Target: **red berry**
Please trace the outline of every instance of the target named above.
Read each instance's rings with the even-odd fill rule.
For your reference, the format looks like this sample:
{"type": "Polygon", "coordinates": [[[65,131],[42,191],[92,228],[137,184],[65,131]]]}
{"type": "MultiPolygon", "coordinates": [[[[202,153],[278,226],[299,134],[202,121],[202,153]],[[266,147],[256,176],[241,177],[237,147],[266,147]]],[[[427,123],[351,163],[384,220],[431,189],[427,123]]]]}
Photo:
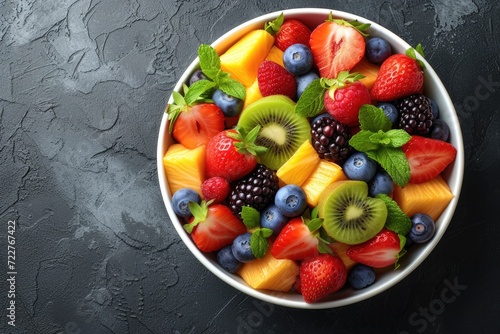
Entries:
{"type": "Polygon", "coordinates": [[[366,41],[361,33],[348,24],[341,24],[331,21],[326,21],[318,26],[311,32],[310,45],[313,56],[322,78],[336,78],[340,72],[350,70],[364,57],[366,41]]]}
{"type": "Polygon", "coordinates": [[[439,140],[415,135],[401,148],[405,154],[410,167],[410,183],[422,183],[430,180],[434,178],[438,175],[455,159],[457,152],[456,148],[452,144],[439,140]]]}
{"type": "Polygon", "coordinates": [[[296,81],[294,76],[283,67],[272,61],[266,60],[259,66],[257,78],[260,92],[261,92],[262,96],[279,95],[285,95],[292,99],[296,96],[296,81]]]}
{"type": "Polygon", "coordinates": [[[271,251],[272,255],[276,258],[279,259],[302,260],[309,257],[315,256],[319,254],[318,248],[319,240],[316,236],[312,234],[307,226],[301,217],[297,217],[292,219],[283,227],[272,246],[271,251]]]}
{"type": "Polygon", "coordinates": [[[334,89],[333,99],[330,90],[326,91],[324,97],[324,101],[325,107],[329,114],[331,114],[335,119],[344,124],[351,127],[359,125],[359,118],[358,116],[359,110],[362,105],[371,103],[371,97],[369,92],[365,86],[361,82],[357,81],[351,84],[350,84],[343,88],[334,89]]]}
{"type": "Polygon", "coordinates": [[[300,278],[300,290],[306,303],[314,303],[334,293],[343,287],[347,278],[347,270],[343,262],[338,256],[329,254],[321,254],[315,257],[308,258],[301,263],[299,272],[300,278]]]}
{"type": "Polygon", "coordinates": [[[309,46],[309,42],[311,31],[306,25],[299,21],[294,19],[289,19],[284,22],[279,30],[275,36],[275,45],[282,51],[284,51],[291,45],[299,43],[304,45],[309,46]]]}
{"type": "Polygon", "coordinates": [[[372,98],[377,101],[391,101],[416,93],[422,92],[424,79],[423,72],[418,62],[414,59],[404,54],[395,54],[386,59],[382,64],[380,68],[379,73],[372,87],[371,92],[372,98]]]}
{"type": "Polygon", "coordinates": [[[230,185],[229,181],[222,177],[216,177],[212,177],[207,179],[202,183],[201,188],[202,194],[205,200],[210,201],[208,200],[213,200],[214,203],[220,203],[224,201],[228,195],[230,191],[230,185]]]}
{"type": "Polygon", "coordinates": [[[354,245],[347,249],[346,254],[351,260],[376,268],[383,268],[395,264],[399,258],[401,250],[404,245],[397,233],[385,228],[375,236],[369,240],[360,244],[354,245]]]}

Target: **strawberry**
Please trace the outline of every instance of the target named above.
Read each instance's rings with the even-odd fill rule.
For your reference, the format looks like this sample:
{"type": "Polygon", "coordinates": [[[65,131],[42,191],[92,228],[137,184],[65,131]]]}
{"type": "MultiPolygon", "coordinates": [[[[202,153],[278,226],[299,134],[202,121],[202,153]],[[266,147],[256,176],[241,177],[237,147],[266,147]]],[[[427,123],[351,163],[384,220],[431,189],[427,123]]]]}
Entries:
{"type": "Polygon", "coordinates": [[[397,263],[398,259],[405,253],[401,251],[405,243],[405,238],[390,230],[384,228],[374,237],[363,243],[351,246],[347,249],[346,254],[350,259],[356,262],[361,263],[374,268],[383,268],[397,263]]]}
{"type": "Polygon", "coordinates": [[[281,51],[285,51],[289,46],[298,43],[303,44],[309,47],[309,42],[311,31],[304,23],[295,19],[289,19],[284,22],[279,30],[275,35],[275,44],[281,51]]]}
{"type": "Polygon", "coordinates": [[[205,160],[205,172],[206,178],[216,177],[217,176],[222,177],[229,181],[233,181],[241,178],[249,173],[256,167],[257,163],[256,155],[267,148],[255,145],[255,140],[261,127],[256,127],[249,132],[247,136],[241,127],[236,127],[235,129],[225,130],[214,136],[207,144],[205,160]]]}
{"type": "Polygon", "coordinates": [[[246,228],[239,218],[235,216],[229,208],[222,204],[212,204],[212,202],[202,201],[200,205],[192,201],[189,205],[193,217],[188,223],[184,225],[184,229],[191,234],[193,241],[200,250],[204,252],[210,252],[219,250],[224,247],[230,245],[237,236],[246,232],[246,228]]]}
{"type": "Polygon", "coordinates": [[[259,65],[257,77],[259,89],[262,95],[262,96],[279,95],[285,95],[292,99],[296,96],[296,81],[294,76],[285,69],[285,68],[274,62],[269,60],[266,60],[259,65]]]}
{"type": "MultiPolygon", "coordinates": [[[[372,87],[371,92],[372,98],[377,101],[390,101],[401,98],[408,95],[422,92],[424,80],[423,70],[425,67],[422,62],[416,59],[415,49],[410,49],[404,54],[395,54],[386,59],[381,66],[377,77],[372,87]]],[[[417,51],[422,54],[421,47],[417,45],[417,51]]]]}
{"type": "Polygon", "coordinates": [[[190,104],[178,92],[173,92],[174,99],[175,103],[168,106],[167,111],[170,120],[169,131],[174,139],[189,149],[193,149],[199,146],[207,144],[210,139],[225,128],[225,118],[221,109],[213,103],[198,103],[194,102],[190,104]]]}
{"type": "Polygon", "coordinates": [[[437,176],[455,159],[457,152],[456,148],[451,144],[440,140],[414,135],[411,138],[402,148],[410,167],[410,183],[422,183],[431,180],[437,176]]]}
{"type": "Polygon", "coordinates": [[[220,203],[224,201],[228,195],[230,191],[230,185],[228,180],[222,177],[215,176],[217,177],[212,177],[207,179],[202,183],[201,187],[201,191],[203,196],[205,200],[213,200],[214,203],[220,203]]]}
{"type": "Polygon", "coordinates": [[[338,256],[330,254],[319,254],[321,255],[306,259],[301,263],[299,271],[300,290],[306,303],[312,303],[316,302],[328,296],[341,289],[345,284],[347,277],[347,270],[343,262],[338,256]]]}
{"type": "Polygon", "coordinates": [[[362,105],[371,103],[371,97],[367,88],[358,80],[364,76],[357,73],[350,74],[348,71],[342,71],[336,79],[327,79],[323,81],[329,87],[324,96],[324,104],[327,111],[332,116],[338,121],[350,127],[354,127],[359,125],[359,118],[358,116],[359,110],[362,105]]]}
{"type": "Polygon", "coordinates": [[[271,254],[278,259],[301,260],[306,258],[315,256],[319,254],[318,248],[319,240],[315,233],[310,231],[308,226],[303,218],[299,217],[292,219],[285,225],[276,238],[271,249],[271,254]]]}
{"type": "Polygon", "coordinates": [[[310,39],[310,47],[321,77],[326,78],[336,78],[341,71],[351,70],[364,56],[366,43],[363,35],[354,23],[343,20],[333,20],[330,15],[330,19],[319,25],[312,31],[310,39]]]}

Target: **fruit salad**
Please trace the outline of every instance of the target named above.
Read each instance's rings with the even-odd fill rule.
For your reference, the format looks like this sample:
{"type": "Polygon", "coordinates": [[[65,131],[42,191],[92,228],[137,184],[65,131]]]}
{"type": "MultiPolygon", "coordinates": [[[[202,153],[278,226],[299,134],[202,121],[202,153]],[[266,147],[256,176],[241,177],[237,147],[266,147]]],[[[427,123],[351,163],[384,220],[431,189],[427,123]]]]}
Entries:
{"type": "Polygon", "coordinates": [[[335,18],[330,12],[317,27],[283,15],[244,35],[220,55],[212,46],[201,44],[198,50],[199,66],[184,84],[181,92],[174,91],[166,112],[168,116],[168,130],[173,140],[163,157],[163,165],[174,211],[199,251],[213,254],[221,269],[240,277],[253,289],[277,291],[301,295],[307,304],[331,299],[342,289],[364,289],[373,284],[385,270],[398,270],[400,258],[415,247],[432,239],[436,230],[435,223],[454,196],[441,173],[455,160],[457,150],[450,142],[450,127],[439,115],[439,106],[424,91],[424,74],[423,51],[420,45],[407,50],[405,54],[394,53],[390,42],[381,37],[370,36],[370,24],[335,18]]]}

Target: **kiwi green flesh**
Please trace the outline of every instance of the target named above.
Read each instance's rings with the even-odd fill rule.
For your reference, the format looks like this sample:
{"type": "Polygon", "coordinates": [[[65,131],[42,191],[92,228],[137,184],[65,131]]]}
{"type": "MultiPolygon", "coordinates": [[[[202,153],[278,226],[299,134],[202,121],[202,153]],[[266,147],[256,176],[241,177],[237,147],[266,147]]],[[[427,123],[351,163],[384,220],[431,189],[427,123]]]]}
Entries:
{"type": "Polygon", "coordinates": [[[319,216],[324,219],[323,226],[328,235],[337,241],[349,244],[358,244],[367,241],[376,235],[384,227],[387,216],[387,208],[382,199],[368,197],[368,187],[366,183],[362,181],[346,180],[348,181],[336,181],[340,184],[331,187],[327,187],[321,196],[318,205],[319,216]]]}
{"type": "Polygon", "coordinates": [[[295,102],[287,97],[279,95],[274,95],[262,98],[248,106],[241,114],[238,124],[247,132],[259,125],[261,129],[256,140],[256,144],[267,147],[267,151],[259,155],[260,162],[273,170],[277,170],[292,156],[302,143],[310,138],[310,125],[307,119],[296,114],[295,111],[295,102]]]}

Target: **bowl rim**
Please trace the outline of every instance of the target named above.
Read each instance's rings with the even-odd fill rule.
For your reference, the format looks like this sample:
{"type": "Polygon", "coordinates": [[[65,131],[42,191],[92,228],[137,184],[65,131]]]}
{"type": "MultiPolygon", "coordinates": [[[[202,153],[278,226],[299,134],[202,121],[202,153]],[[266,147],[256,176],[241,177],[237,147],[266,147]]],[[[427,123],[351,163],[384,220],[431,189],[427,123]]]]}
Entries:
{"type": "MultiPolygon", "coordinates": [[[[167,131],[168,116],[164,112],[160,123],[157,145],[157,164],[158,180],[164,204],[171,222],[180,237],[191,252],[208,270],[220,279],[234,288],[250,296],[273,304],[292,308],[307,309],[324,309],[344,306],[359,302],[375,296],[397,284],[417,268],[429,255],[439,242],[452,220],[459,198],[463,181],[464,167],[464,149],[461,129],[457,114],[448,92],[432,67],[425,59],[419,57],[426,65],[425,80],[427,90],[441,92],[438,96],[440,110],[448,110],[445,119],[449,124],[453,124],[451,142],[458,151],[454,162],[447,170],[447,182],[454,197],[436,222],[437,228],[433,239],[424,245],[416,245],[420,250],[410,252],[414,255],[400,267],[397,274],[387,273],[391,276],[384,275],[380,281],[365,290],[344,289],[336,293],[333,299],[317,303],[305,303],[299,295],[289,299],[283,298],[291,294],[270,291],[256,290],[248,286],[239,276],[225,272],[214,259],[199,250],[184,230],[180,221],[174,212],[170,201],[171,195],[168,187],[162,160],[168,146],[172,141],[167,131]]],[[[403,52],[411,46],[399,36],[377,23],[357,15],[342,11],[324,8],[311,8],[305,7],[280,10],[255,17],[229,30],[211,44],[219,53],[226,49],[240,37],[251,30],[263,27],[264,23],[270,21],[283,13],[286,18],[309,16],[324,16],[325,20],[331,11],[334,18],[343,18],[349,20],[356,20],[371,24],[370,31],[372,36],[381,35],[387,38],[397,53],[403,52]]],[[[187,82],[189,75],[198,67],[198,57],[196,57],[185,70],[172,90],[181,91],[183,82],[187,82]]],[[[172,103],[172,94],[166,104],[172,103]]]]}

